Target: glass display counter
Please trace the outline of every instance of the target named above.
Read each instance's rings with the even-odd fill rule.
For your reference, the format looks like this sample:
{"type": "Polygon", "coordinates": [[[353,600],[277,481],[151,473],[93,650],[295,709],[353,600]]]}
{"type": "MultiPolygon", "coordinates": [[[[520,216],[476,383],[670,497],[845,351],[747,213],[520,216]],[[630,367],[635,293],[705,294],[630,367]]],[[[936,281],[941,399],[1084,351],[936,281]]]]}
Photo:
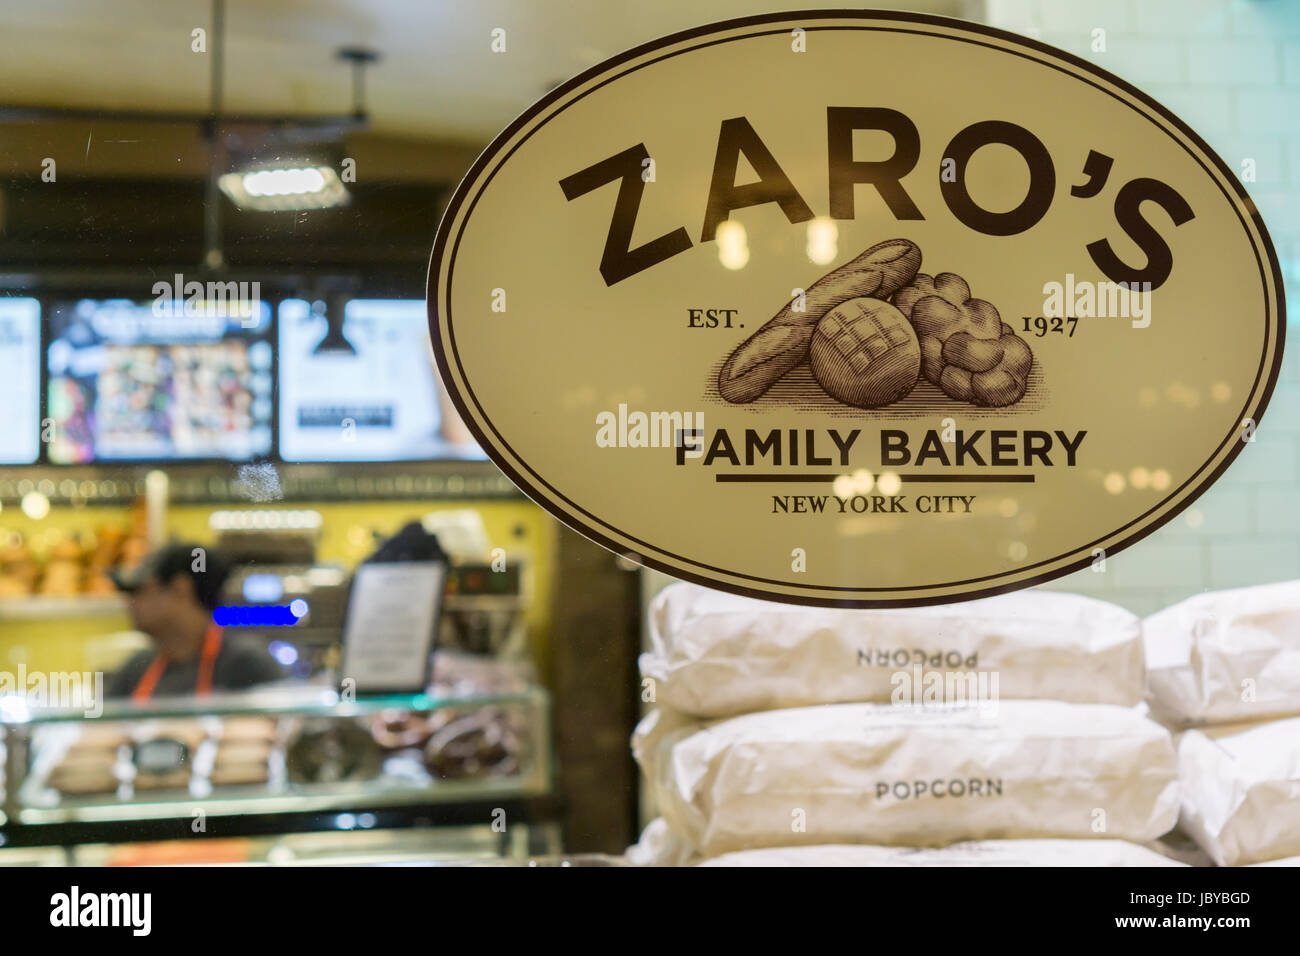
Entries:
{"type": "Polygon", "coordinates": [[[333,690],[314,686],[259,689],[248,693],[145,702],[109,702],[94,716],[82,710],[28,708],[21,698],[0,698],[0,723],[4,736],[3,845],[8,848],[140,841],[248,838],[307,831],[330,832],[440,827],[484,828],[498,854],[558,853],[558,841],[550,837],[519,844],[519,829],[546,823],[553,815],[549,696],[543,688],[529,685],[503,693],[413,694],[343,699],[333,690]]]}

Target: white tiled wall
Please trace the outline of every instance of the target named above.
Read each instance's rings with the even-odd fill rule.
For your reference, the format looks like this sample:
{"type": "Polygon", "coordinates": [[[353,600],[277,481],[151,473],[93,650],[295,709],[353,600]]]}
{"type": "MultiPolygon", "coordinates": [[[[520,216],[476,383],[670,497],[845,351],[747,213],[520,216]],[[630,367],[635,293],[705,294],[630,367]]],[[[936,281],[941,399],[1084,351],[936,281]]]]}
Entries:
{"type": "Polygon", "coordinates": [[[1217,484],[1175,522],[1108,560],[1104,574],[1087,570],[1056,581],[1050,587],[1097,595],[1144,614],[1202,590],[1234,587],[1300,577],[1300,0],[988,0],[967,9],[990,25],[1029,35],[1082,57],[1125,78],[1172,109],[1208,141],[1230,167],[1241,170],[1244,157],[1256,160],[1256,182],[1244,184],[1262,213],[1282,262],[1291,315],[1283,375],[1255,439],[1217,484]],[[1105,29],[1106,52],[1093,52],[1093,30],[1105,29]]]}

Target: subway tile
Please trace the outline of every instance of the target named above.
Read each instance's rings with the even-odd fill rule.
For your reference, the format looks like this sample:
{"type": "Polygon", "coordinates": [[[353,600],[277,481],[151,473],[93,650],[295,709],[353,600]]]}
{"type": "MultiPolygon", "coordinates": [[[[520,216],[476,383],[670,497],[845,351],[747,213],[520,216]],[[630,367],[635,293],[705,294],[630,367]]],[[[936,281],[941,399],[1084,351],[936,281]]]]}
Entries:
{"type": "Polygon", "coordinates": [[[1228,5],[1229,17],[1229,26],[1233,34],[1244,36],[1300,36],[1300,6],[1292,0],[1231,0],[1228,5]]]}
{"type": "Polygon", "coordinates": [[[1283,81],[1290,86],[1300,86],[1300,41],[1287,40],[1283,44],[1283,81]]]}
{"type": "Polygon", "coordinates": [[[1144,0],[1133,5],[1134,27],[1137,31],[1167,36],[1169,33],[1223,35],[1227,33],[1232,21],[1231,12],[1224,0],[1144,0]]]}
{"type": "Polygon", "coordinates": [[[1188,586],[1163,590],[1160,595],[1160,610],[1170,607],[1196,595],[1211,589],[1204,587],[1195,587],[1188,586]]]}
{"type": "MultiPolygon", "coordinates": [[[[1300,387],[1293,382],[1283,380],[1276,386],[1269,407],[1269,421],[1266,429],[1283,423],[1272,420],[1277,417],[1276,412],[1289,417],[1300,417],[1300,387]]],[[[1283,361],[1284,367],[1288,360],[1295,362],[1300,356],[1288,350],[1284,352],[1283,361]]]]}
{"type": "MultiPolygon", "coordinates": [[[[1193,504],[1149,536],[1145,541],[1155,545],[1167,545],[1185,543],[1189,540],[1200,540],[1202,536],[1199,525],[1203,522],[1203,514],[1198,510],[1198,502],[1193,504]]],[[[1221,479],[1219,485],[1225,484],[1226,479],[1221,479]]]]}
{"type": "Polygon", "coordinates": [[[1235,110],[1240,130],[1244,133],[1262,133],[1283,134],[1293,138],[1297,135],[1296,117],[1300,115],[1300,89],[1279,88],[1275,89],[1244,89],[1236,90],[1235,110]]]}
{"type": "Polygon", "coordinates": [[[1300,533],[1300,489],[1260,489],[1256,495],[1257,525],[1277,533],[1300,533]]]}
{"type": "Polygon", "coordinates": [[[1036,10],[1038,4],[1032,0],[986,0],[983,20],[990,25],[1023,33],[1029,27],[1038,25],[1036,10]]]}
{"type": "Polygon", "coordinates": [[[1090,52],[1087,57],[1093,62],[1140,86],[1150,83],[1181,83],[1186,79],[1183,45],[1180,41],[1168,40],[1135,34],[1107,32],[1105,52],[1090,52]]]}
{"type": "Polygon", "coordinates": [[[1293,227],[1300,219],[1300,189],[1280,188],[1255,188],[1247,190],[1272,231],[1273,224],[1283,227],[1293,227]]]}
{"type": "Polygon", "coordinates": [[[1300,188],[1300,135],[1289,140],[1285,147],[1288,163],[1290,181],[1296,188],[1300,188]]]}
{"type": "Polygon", "coordinates": [[[1188,582],[1202,581],[1202,544],[1198,541],[1188,541],[1179,543],[1153,544],[1144,541],[1108,559],[1109,573],[1113,574],[1116,588],[1154,588],[1171,587],[1188,582]]]}
{"type": "MultiPolygon", "coordinates": [[[[1284,349],[1282,367],[1279,377],[1279,382],[1300,382],[1300,350],[1293,347],[1284,349]]],[[[1293,327],[1288,329],[1289,336],[1300,333],[1300,328],[1293,327]]],[[[1266,424],[1268,421],[1268,415],[1266,411],[1266,424]]]]}
{"type": "Polygon", "coordinates": [[[1132,9],[1134,5],[1128,0],[1090,0],[1086,3],[1081,3],[1076,0],[1040,0],[1037,12],[1044,31],[1065,32],[1079,32],[1088,35],[1092,29],[1100,27],[1110,31],[1126,31],[1133,27],[1132,9]]]}
{"type": "Polygon", "coordinates": [[[1108,595],[1105,599],[1124,608],[1141,618],[1145,618],[1169,606],[1169,589],[1161,588],[1126,588],[1108,595]]]}
{"type": "Polygon", "coordinates": [[[1254,161],[1254,182],[1242,182],[1249,191],[1259,186],[1281,185],[1286,183],[1290,177],[1285,138],[1277,135],[1256,134],[1252,136],[1237,134],[1221,135],[1207,141],[1215,151],[1240,178],[1244,171],[1243,160],[1248,158],[1254,161]]]}
{"type": "Polygon", "coordinates": [[[1256,584],[1295,579],[1300,575],[1300,541],[1293,537],[1255,536],[1217,540],[1210,542],[1210,587],[1217,589],[1240,587],[1256,584]]]}
{"type": "MultiPolygon", "coordinates": [[[[1178,84],[1148,83],[1143,90],[1166,106],[1208,140],[1212,141],[1226,133],[1230,135],[1236,128],[1235,112],[1237,107],[1229,90],[1209,87],[1192,87],[1178,84]]],[[[1259,129],[1254,132],[1279,132],[1272,129],[1259,129]]]]}
{"type": "Polygon", "coordinates": [[[1258,434],[1269,440],[1287,438],[1294,442],[1300,431],[1300,386],[1296,380],[1299,357],[1290,351],[1283,350],[1283,369],[1264,415],[1258,434]]]}
{"type": "Polygon", "coordinates": [[[1194,38],[1185,41],[1187,77],[1190,82],[1234,86],[1270,85],[1280,82],[1279,50],[1277,42],[1270,38],[1194,38]]]}
{"type": "Polygon", "coordinates": [[[1254,520],[1255,488],[1248,486],[1230,486],[1221,481],[1189,506],[1166,527],[1177,532],[1186,531],[1202,539],[1209,535],[1250,533],[1255,530],[1254,520]]]}
{"type": "Polygon", "coordinates": [[[1296,443],[1285,435],[1270,440],[1262,431],[1255,434],[1255,441],[1248,443],[1224,475],[1236,483],[1269,484],[1296,482],[1296,443]]]}

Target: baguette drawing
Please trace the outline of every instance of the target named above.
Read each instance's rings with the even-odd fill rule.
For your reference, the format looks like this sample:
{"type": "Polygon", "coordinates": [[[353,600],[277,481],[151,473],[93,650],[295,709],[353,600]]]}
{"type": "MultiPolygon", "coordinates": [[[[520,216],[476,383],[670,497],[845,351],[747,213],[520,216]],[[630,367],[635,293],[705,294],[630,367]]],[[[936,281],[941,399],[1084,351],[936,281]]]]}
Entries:
{"type": "Polygon", "coordinates": [[[854,259],[817,280],[805,292],[802,311],[795,311],[796,300],[789,303],[731,353],[718,376],[718,388],[724,399],[732,403],[747,403],[755,400],[792,369],[807,361],[814,331],[819,321],[834,307],[853,298],[868,297],[885,300],[913,280],[921,265],[921,251],[912,241],[899,238],[884,241],[870,247],[854,259]]]}

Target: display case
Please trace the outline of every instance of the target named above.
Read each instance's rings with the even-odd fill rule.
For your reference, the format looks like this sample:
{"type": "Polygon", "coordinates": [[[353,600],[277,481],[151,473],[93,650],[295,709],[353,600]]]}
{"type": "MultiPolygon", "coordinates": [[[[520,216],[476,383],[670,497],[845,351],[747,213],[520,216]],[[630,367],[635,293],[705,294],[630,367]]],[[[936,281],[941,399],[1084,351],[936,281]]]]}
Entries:
{"type": "MultiPolygon", "coordinates": [[[[559,852],[553,812],[549,696],[531,683],[496,692],[442,683],[447,692],[345,699],[332,689],[316,686],[268,688],[237,694],[144,702],[109,702],[93,717],[84,710],[28,708],[21,697],[0,699],[0,722],[4,735],[3,844],[8,848],[172,840],[259,838],[292,833],[330,833],[440,828],[460,833],[447,844],[447,856],[464,856],[466,834],[475,829],[485,836],[478,855],[523,856],[559,852]]],[[[440,855],[431,843],[420,852],[431,859],[440,855]]]]}

